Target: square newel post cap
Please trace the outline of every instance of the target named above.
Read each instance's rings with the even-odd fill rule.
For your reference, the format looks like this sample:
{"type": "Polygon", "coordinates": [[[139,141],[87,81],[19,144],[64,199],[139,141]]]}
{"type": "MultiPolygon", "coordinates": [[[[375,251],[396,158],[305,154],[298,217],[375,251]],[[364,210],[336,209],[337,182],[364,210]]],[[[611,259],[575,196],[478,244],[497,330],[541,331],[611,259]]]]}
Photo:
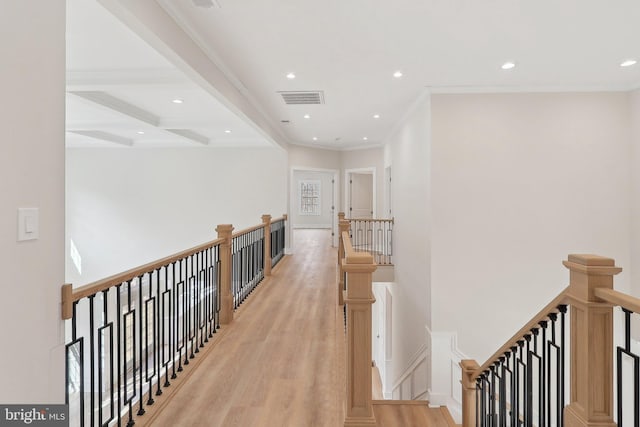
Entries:
{"type": "Polygon", "coordinates": [[[563,261],[563,265],[570,270],[570,281],[569,292],[571,295],[584,301],[597,302],[594,292],[596,288],[602,288],[613,289],[613,276],[621,272],[622,268],[616,267],[614,259],[596,255],[586,254],[569,254],[567,261],[563,261]]]}
{"type": "Polygon", "coordinates": [[[262,219],[263,223],[270,223],[272,218],[270,214],[264,214],[263,216],[262,214],[262,219]]]}
{"type": "Polygon", "coordinates": [[[459,364],[462,370],[462,383],[463,387],[467,389],[471,389],[471,388],[475,389],[475,379],[472,379],[472,377],[476,371],[480,368],[479,364],[475,360],[467,359],[463,359],[459,364]]]}
{"type": "Polygon", "coordinates": [[[215,230],[218,234],[218,238],[223,238],[228,235],[230,237],[232,233],[234,228],[232,224],[219,224],[216,228],[215,230]]]}

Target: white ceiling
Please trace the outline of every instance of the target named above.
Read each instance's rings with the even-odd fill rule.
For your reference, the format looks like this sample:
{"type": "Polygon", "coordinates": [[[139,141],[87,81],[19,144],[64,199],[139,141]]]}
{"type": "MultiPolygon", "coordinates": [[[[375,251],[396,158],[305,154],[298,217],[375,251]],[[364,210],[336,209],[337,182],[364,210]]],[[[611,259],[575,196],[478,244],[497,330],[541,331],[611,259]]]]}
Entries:
{"type": "MultiPolygon", "coordinates": [[[[380,145],[417,98],[427,89],[436,92],[448,92],[628,90],[640,87],[640,64],[622,69],[619,65],[624,59],[640,57],[640,3],[636,0],[491,0],[477,3],[469,0],[277,0],[217,0],[213,8],[196,7],[194,0],[146,0],[161,5],[197,43],[257,109],[284,134],[289,143],[341,149],[380,145]],[[325,105],[285,105],[278,91],[324,90],[325,105]],[[518,64],[512,71],[499,68],[507,60],[518,64]],[[398,69],[405,75],[398,80],[391,75],[398,69]],[[292,81],[284,76],[291,71],[297,75],[292,81]]],[[[243,143],[232,139],[236,136],[247,144],[268,144],[251,125],[241,125],[240,120],[183,75],[91,0],[69,0],[69,49],[70,91],[100,91],[159,117],[160,125],[149,128],[149,141],[133,136],[135,144],[160,143],[173,136],[165,129],[186,129],[226,145],[243,143]],[[177,109],[169,100],[178,96],[188,100],[177,109]],[[233,134],[223,134],[225,128],[234,126],[233,134]]],[[[69,95],[69,125],[81,130],[105,127],[107,131],[130,137],[136,121],[76,95],[69,95]]],[[[200,144],[183,138],[182,144],[200,144]]]]}
{"type": "Polygon", "coordinates": [[[94,0],[67,0],[67,94],[66,99],[67,147],[151,147],[164,146],[187,147],[244,147],[271,146],[267,140],[205,91],[194,83],[94,0]],[[172,103],[174,99],[183,100],[181,104],[172,103]]]}

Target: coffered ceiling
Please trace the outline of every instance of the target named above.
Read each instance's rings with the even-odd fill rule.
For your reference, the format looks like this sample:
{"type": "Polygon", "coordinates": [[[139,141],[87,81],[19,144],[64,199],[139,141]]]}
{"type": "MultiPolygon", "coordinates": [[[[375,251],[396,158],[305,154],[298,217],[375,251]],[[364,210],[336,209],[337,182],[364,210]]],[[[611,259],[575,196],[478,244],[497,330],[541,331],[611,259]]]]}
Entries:
{"type": "Polygon", "coordinates": [[[290,143],[336,149],[348,149],[381,145],[417,98],[424,92],[567,91],[626,90],[640,88],[640,64],[621,68],[622,61],[640,58],[640,2],[629,0],[606,2],[599,0],[496,0],[481,2],[462,0],[328,0],[321,2],[313,0],[140,0],[137,6],[122,0],[69,0],[68,68],[69,72],[68,118],[69,144],[83,144],[93,134],[92,144],[214,146],[255,146],[290,143]],[[237,93],[206,91],[201,83],[187,77],[178,42],[170,43],[176,31],[161,31],[147,22],[165,17],[188,36],[237,93]],[[294,92],[317,94],[318,103],[286,103],[284,95],[294,92]],[[142,25],[125,25],[109,13],[116,9],[124,10],[142,25]],[[172,55],[160,54],[149,45],[161,37],[165,46],[173,46],[172,55]],[[114,142],[87,131],[111,133],[124,139],[114,142]],[[248,107],[234,108],[239,104],[250,105],[252,114],[240,114],[248,107]],[[513,62],[514,68],[502,69],[505,62],[513,62]],[[183,99],[183,104],[172,104],[172,99],[183,99]],[[149,36],[149,28],[156,28],[154,37],[149,36]]]}

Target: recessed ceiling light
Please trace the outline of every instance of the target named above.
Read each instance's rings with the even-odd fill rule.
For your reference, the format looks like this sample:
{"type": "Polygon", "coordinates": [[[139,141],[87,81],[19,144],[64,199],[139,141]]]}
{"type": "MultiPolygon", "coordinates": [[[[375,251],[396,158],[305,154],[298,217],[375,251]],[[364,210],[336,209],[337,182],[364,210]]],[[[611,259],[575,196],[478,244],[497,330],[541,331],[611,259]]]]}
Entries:
{"type": "Polygon", "coordinates": [[[177,99],[173,99],[172,102],[176,104],[182,104],[183,102],[183,100],[181,99],[175,98],[177,99]]]}
{"type": "Polygon", "coordinates": [[[305,114],[303,117],[306,119],[310,119],[310,115],[309,114],[305,114]]]}
{"type": "Polygon", "coordinates": [[[145,134],[145,132],[143,131],[137,131],[137,133],[141,135],[145,134]]]}
{"type": "Polygon", "coordinates": [[[289,79],[295,79],[296,77],[296,75],[292,72],[290,72],[285,76],[289,79]]]}
{"type": "Polygon", "coordinates": [[[232,131],[228,129],[223,131],[226,132],[224,133],[230,134],[232,131]]]}
{"type": "Polygon", "coordinates": [[[364,136],[366,137],[363,137],[363,140],[366,140],[364,141],[368,140],[368,137],[364,136]]]}
{"type": "Polygon", "coordinates": [[[380,117],[380,115],[378,114],[374,114],[373,117],[375,119],[379,119],[380,117]]]}
{"type": "Polygon", "coordinates": [[[637,62],[637,61],[633,59],[629,59],[624,61],[619,65],[622,67],[628,67],[636,64],[637,62]]]}
{"type": "Polygon", "coordinates": [[[397,78],[401,78],[403,75],[403,73],[399,70],[394,72],[393,77],[397,78]]]}
{"type": "Polygon", "coordinates": [[[317,141],[318,139],[318,138],[314,136],[312,139],[314,140],[312,141],[317,141]]]}
{"type": "Polygon", "coordinates": [[[513,62],[508,61],[510,62],[506,62],[500,67],[504,70],[506,70],[514,68],[517,65],[513,62]]]}

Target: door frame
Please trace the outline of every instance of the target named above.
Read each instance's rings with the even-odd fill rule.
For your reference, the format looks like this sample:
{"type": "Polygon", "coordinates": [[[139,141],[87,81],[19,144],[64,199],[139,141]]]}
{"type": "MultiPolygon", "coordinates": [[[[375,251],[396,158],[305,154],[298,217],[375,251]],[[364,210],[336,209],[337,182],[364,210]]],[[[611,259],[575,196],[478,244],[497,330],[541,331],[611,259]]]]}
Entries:
{"type": "Polygon", "coordinates": [[[345,169],[344,180],[344,208],[347,219],[349,216],[349,202],[351,194],[350,193],[350,175],[353,173],[368,174],[372,174],[372,212],[373,210],[372,218],[377,218],[377,190],[376,167],[368,167],[366,168],[345,169]]]}
{"type": "MultiPolygon", "coordinates": [[[[339,186],[339,170],[335,169],[316,168],[300,166],[293,166],[290,168],[289,187],[289,212],[294,212],[294,209],[297,209],[296,202],[297,198],[293,195],[298,193],[297,183],[294,182],[294,176],[295,172],[315,172],[328,173],[332,174],[333,184],[332,192],[333,196],[332,200],[333,212],[331,223],[331,229],[333,234],[332,243],[333,247],[337,247],[338,237],[338,221],[337,214],[339,210],[338,202],[339,198],[338,194],[339,186]]],[[[287,221],[287,227],[289,230],[289,235],[292,236],[292,229],[293,229],[291,221],[287,221]]]]}

